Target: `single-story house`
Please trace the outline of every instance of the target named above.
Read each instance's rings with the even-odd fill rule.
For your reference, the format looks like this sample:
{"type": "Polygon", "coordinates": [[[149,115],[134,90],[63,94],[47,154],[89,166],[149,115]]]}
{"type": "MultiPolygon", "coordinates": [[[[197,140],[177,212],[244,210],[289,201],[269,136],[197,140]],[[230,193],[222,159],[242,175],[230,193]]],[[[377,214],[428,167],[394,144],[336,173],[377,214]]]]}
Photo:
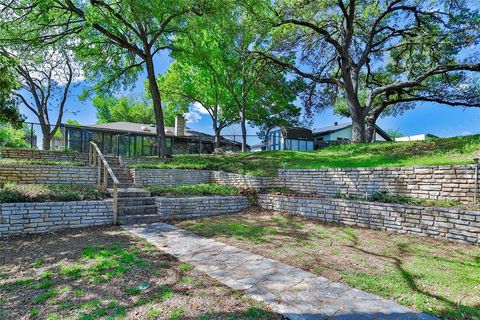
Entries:
{"type": "MultiPolygon", "coordinates": [[[[121,156],[154,156],[158,155],[158,144],[156,130],[156,126],[152,124],[140,124],[128,122],[115,122],[111,123],[97,124],[83,126],[69,125],[65,125],[63,134],[66,148],[73,151],[86,152],[90,140],[96,142],[103,154],[113,154],[121,156]]],[[[177,115],[175,123],[175,127],[165,127],[167,153],[172,154],[189,154],[200,153],[209,154],[214,151],[214,136],[206,133],[185,129],[185,121],[183,117],[177,115]]],[[[241,150],[241,142],[227,139],[222,137],[220,141],[220,147],[227,151],[232,151],[236,152],[241,150]]]]}
{"type": "MultiPolygon", "coordinates": [[[[351,141],[352,137],[352,122],[348,122],[340,124],[335,121],[334,125],[313,129],[313,133],[315,137],[316,144],[321,145],[323,141],[336,141],[340,142],[343,141],[347,142],[351,141]]],[[[374,141],[393,141],[393,139],[383,130],[378,126],[376,126],[376,130],[374,138],[374,141]]]]}
{"type": "Polygon", "coordinates": [[[408,136],[394,138],[394,140],[399,142],[414,141],[428,141],[439,137],[432,134],[427,134],[429,133],[425,134],[421,134],[408,136]]]}
{"type": "Polygon", "coordinates": [[[269,133],[266,138],[265,145],[265,150],[286,150],[305,151],[309,151],[314,150],[314,137],[312,132],[310,129],[297,127],[277,127],[272,129],[269,133]]]}

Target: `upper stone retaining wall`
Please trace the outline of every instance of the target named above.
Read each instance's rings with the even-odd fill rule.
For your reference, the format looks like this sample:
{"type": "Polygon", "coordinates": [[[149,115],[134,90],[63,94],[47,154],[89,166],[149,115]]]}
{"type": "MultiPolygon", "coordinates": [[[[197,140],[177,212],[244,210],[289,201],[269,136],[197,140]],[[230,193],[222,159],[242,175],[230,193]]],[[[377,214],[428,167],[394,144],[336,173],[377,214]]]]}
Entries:
{"type": "Polygon", "coordinates": [[[157,157],[128,157],[120,156],[119,159],[120,163],[125,166],[129,165],[140,164],[156,164],[165,162],[166,161],[157,157]]]}
{"type": "Polygon", "coordinates": [[[386,230],[429,236],[471,243],[480,244],[480,212],[476,212],[459,209],[431,207],[359,201],[353,201],[341,199],[293,197],[263,194],[258,197],[258,205],[266,209],[289,213],[328,222],[369,228],[373,229],[386,230]]]}
{"type": "Polygon", "coordinates": [[[452,200],[467,203],[473,203],[474,185],[474,165],[452,165],[448,166],[412,167],[397,167],[357,168],[335,169],[279,170],[279,176],[275,178],[271,177],[255,177],[218,171],[200,170],[166,169],[131,169],[136,186],[154,185],[169,186],[175,186],[185,184],[214,183],[232,185],[242,188],[252,188],[258,190],[274,187],[285,187],[298,192],[314,194],[335,195],[339,193],[344,194],[353,194],[362,196],[381,191],[387,191],[393,194],[401,194],[423,199],[438,200],[452,200]]]}
{"type": "Polygon", "coordinates": [[[27,160],[40,160],[63,161],[84,162],[85,164],[88,160],[88,154],[84,153],[71,152],[57,151],[49,151],[33,149],[13,148],[1,148],[0,154],[2,158],[7,158],[27,160]]]}
{"type": "Polygon", "coordinates": [[[387,191],[393,194],[401,194],[423,199],[438,200],[451,200],[469,203],[473,202],[474,184],[474,165],[450,165],[448,166],[411,167],[389,167],[329,169],[295,170],[279,170],[279,178],[277,183],[297,192],[333,195],[338,193],[347,194],[363,195],[381,191],[387,191]]]}
{"type": "Polygon", "coordinates": [[[87,166],[64,166],[42,165],[12,164],[2,164],[0,167],[0,182],[12,182],[26,184],[96,184],[97,180],[97,172],[95,168],[87,166]]]}
{"type": "Polygon", "coordinates": [[[26,233],[36,233],[56,231],[63,229],[84,227],[91,226],[107,225],[112,224],[113,218],[113,204],[112,200],[106,200],[102,201],[84,201],[62,202],[11,203],[0,204],[0,236],[5,236],[26,233]]]}
{"type": "Polygon", "coordinates": [[[238,174],[219,171],[212,171],[210,177],[210,182],[213,183],[235,186],[241,188],[250,188],[259,191],[276,185],[276,178],[266,177],[257,177],[238,174]]]}
{"type": "Polygon", "coordinates": [[[136,187],[142,187],[151,185],[156,186],[170,187],[172,186],[202,184],[208,183],[210,179],[210,171],[206,170],[175,169],[147,169],[131,168],[131,173],[136,187]]]}
{"type": "Polygon", "coordinates": [[[155,201],[157,208],[157,213],[166,219],[182,219],[207,216],[221,215],[234,213],[245,210],[251,206],[247,198],[242,196],[210,196],[208,197],[171,198],[160,197],[156,197],[155,201]]]}

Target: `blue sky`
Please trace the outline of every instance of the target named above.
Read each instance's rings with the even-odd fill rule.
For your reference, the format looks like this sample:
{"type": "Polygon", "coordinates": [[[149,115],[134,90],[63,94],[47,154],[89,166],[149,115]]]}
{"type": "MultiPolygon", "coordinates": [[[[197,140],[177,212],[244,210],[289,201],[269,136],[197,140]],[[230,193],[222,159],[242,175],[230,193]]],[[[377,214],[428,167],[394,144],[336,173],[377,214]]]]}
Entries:
{"type": "MultiPolygon", "coordinates": [[[[395,117],[387,117],[379,119],[378,125],[384,129],[398,129],[405,135],[428,133],[443,137],[474,134],[480,133],[480,108],[449,107],[433,103],[421,103],[413,110],[406,111],[403,115],[395,117]]],[[[90,100],[80,101],[79,97],[86,83],[79,83],[72,91],[67,104],[67,112],[64,119],[76,119],[82,124],[92,124],[96,122],[96,116],[95,109],[90,100]]],[[[211,121],[208,116],[192,109],[196,120],[187,124],[190,129],[211,133],[211,121]]],[[[331,125],[337,120],[339,123],[349,121],[349,119],[337,117],[329,110],[315,115],[313,128],[331,125]]],[[[170,62],[169,54],[163,53],[156,58],[156,73],[162,73],[166,71],[170,62]]],[[[143,94],[146,75],[141,75],[133,88],[122,93],[126,95],[132,94],[136,95],[143,94]]],[[[38,122],[34,115],[25,108],[20,109],[27,117],[27,121],[38,122]]],[[[233,127],[225,129],[224,134],[241,134],[237,125],[233,127]]],[[[248,135],[255,135],[256,128],[248,128],[248,135]]],[[[248,141],[251,145],[259,140],[251,136],[248,141]]]]}

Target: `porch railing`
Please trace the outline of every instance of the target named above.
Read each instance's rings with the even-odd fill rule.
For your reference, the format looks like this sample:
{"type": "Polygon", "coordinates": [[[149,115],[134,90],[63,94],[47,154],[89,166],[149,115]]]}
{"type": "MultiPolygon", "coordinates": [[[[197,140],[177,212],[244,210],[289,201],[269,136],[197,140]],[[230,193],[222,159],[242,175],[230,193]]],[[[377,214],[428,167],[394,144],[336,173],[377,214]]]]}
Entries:
{"type": "Polygon", "coordinates": [[[112,179],[113,185],[113,190],[112,194],[113,198],[113,224],[116,225],[118,224],[118,189],[120,184],[113,171],[104,157],[102,153],[95,142],[90,141],[89,148],[89,165],[97,168],[97,186],[100,191],[106,192],[108,188],[108,175],[112,179]]]}

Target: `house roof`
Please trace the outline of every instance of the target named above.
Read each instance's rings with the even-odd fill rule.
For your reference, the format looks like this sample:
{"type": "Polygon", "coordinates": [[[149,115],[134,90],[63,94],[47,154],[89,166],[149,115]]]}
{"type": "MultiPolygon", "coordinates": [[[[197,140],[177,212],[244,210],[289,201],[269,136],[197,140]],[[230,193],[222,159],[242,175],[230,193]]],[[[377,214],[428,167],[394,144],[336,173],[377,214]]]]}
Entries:
{"type": "MultiPolygon", "coordinates": [[[[324,135],[332,133],[349,127],[353,125],[351,121],[349,122],[342,123],[340,124],[334,125],[313,129],[314,136],[315,135],[324,135]]],[[[377,133],[381,136],[387,141],[393,141],[393,139],[382,129],[377,125],[376,124],[376,129],[377,133]]]]}
{"type": "Polygon", "coordinates": [[[306,128],[298,127],[282,127],[282,132],[287,135],[285,136],[289,139],[308,139],[313,140],[314,138],[314,134],[313,136],[312,130],[306,128]]]}
{"type": "MultiPolygon", "coordinates": [[[[152,124],[141,124],[129,122],[113,122],[111,123],[95,124],[84,126],[81,128],[92,129],[96,129],[100,131],[104,131],[122,133],[129,133],[141,135],[156,135],[156,125],[152,124]]],[[[184,129],[184,135],[180,136],[175,136],[175,127],[165,127],[165,136],[171,136],[196,139],[200,138],[204,140],[213,141],[214,136],[212,135],[197,131],[186,129],[184,129]]],[[[222,141],[237,144],[242,144],[239,142],[235,142],[229,139],[222,137],[222,141]]]]}

